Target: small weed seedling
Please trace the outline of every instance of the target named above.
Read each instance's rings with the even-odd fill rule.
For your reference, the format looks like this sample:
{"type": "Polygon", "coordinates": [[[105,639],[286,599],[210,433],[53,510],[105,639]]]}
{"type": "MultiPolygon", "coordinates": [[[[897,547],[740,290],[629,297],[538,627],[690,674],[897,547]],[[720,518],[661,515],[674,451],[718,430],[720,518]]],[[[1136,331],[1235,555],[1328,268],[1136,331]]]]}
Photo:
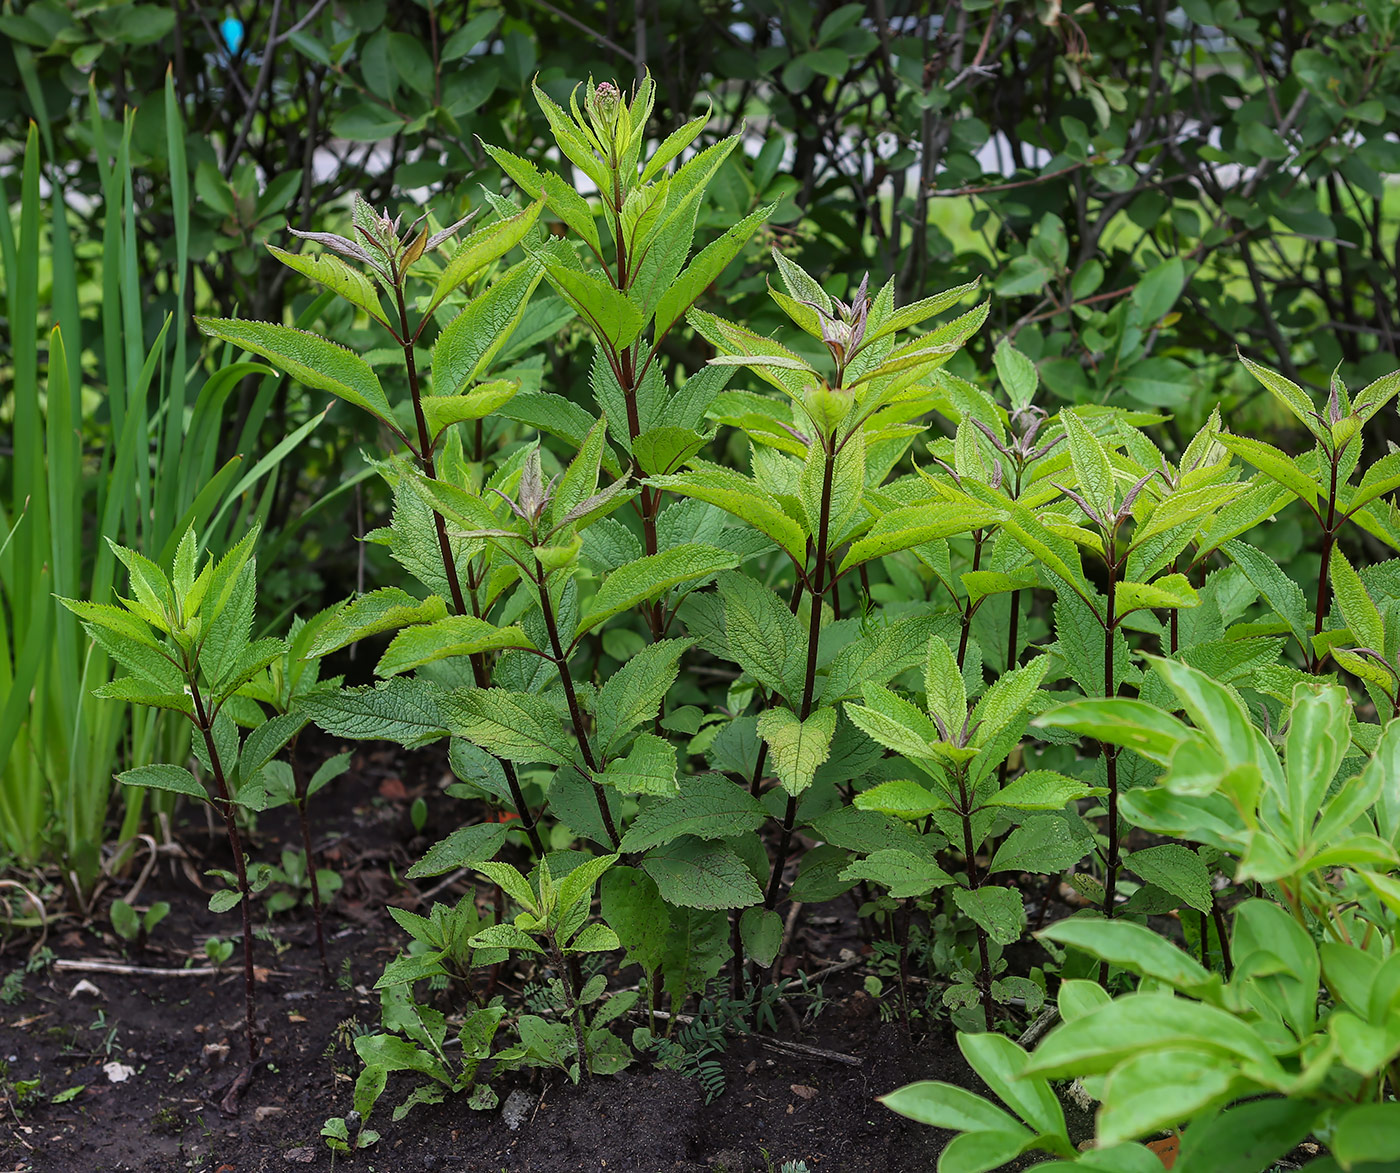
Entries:
{"type": "Polygon", "coordinates": [[[167,902],[161,901],[152,904],[141,914],[123,900],[118,899],[113,901],[109,914],[112,927],[117,936],[139,950],[144,948],[151,932],[169,913],[170,907],[167,902]]]}

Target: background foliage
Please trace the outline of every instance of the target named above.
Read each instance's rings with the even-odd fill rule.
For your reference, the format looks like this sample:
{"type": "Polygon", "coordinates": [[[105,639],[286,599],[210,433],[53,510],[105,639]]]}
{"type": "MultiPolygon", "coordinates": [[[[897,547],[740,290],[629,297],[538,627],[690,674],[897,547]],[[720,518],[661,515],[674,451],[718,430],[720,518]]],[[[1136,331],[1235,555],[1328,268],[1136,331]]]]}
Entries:
{"type": "MultiPolygon", "coordinates": [[[[259,245],[285,223],[317,227],[351,189],[377,203],[430,202],[442,213],[482,202],[483,141],[535,158],[547,144],[545,121],[526,95],[532,76],[561,98],[568,79],[589,74],[630,84],[644,63],[658,79],[657,126],[669,130],[709,101],[718,109],[704,142],[746,127],[746,157],[731,160],[711,193],[713,222],[779,199],[774,228],[821,278],[897,277],[897,299],[987,276],[997,295],[992,322],[969,357],[985,369],[989,348],[1006,335],[1037,361],[1050,391],[1071,402],[1100,401],[1111,387],[1137,405],[1175,410],[1194,428],[1213,398],[1254,399],[1258,391],[1225,363],[1235,345],[1307,386],[1323,387],[1333,366],[1358,385],[1380,373],[1396,339],[1397,217],[1383,177],[1397,166],[1396,16],[1388,3],[1090,3],[1071,10],[1054,3],[739,3],[391,3],[240,4],[243,34],[231,53],[221,10],[207,5],[73,4],[43,0],[0,16],[4,137],[18,144],[31,117],[42,130],[46,177],[66,192],[82,237],[99,237],[102,149],[115,150],[123,107],[132,107],[133,221],[147,334],[177,299],[177,227],[185,216],[196,298],[212,312],[281,321],[298,286],[259,245]],[[167,135],[165,67],[185,125],[183,144],[167,135]],[[99,120],[90,117],[88,87],[98,92],[99,120]],[[188,183],[171,182],[172,152],[188,183]]],[[[315,442],[323,457],[283,471],[279,503],[342,474],[355,446],[327,429],[315,442]]],[[[760,329],[775,314],[754,278],[721,291],[760,329]]],[[[236,395],[224,456],[243,440],[258,397],[251,380],[236,395]]],[[[296,391],[278,389],[268,426],[284,435],[287,416],[310,411],[296,391]]],[[[77,270],[95,280],[103,254],[78,249],[77,270]]],[[[555,375],[575,373],[563,352],[555,375]]]]}

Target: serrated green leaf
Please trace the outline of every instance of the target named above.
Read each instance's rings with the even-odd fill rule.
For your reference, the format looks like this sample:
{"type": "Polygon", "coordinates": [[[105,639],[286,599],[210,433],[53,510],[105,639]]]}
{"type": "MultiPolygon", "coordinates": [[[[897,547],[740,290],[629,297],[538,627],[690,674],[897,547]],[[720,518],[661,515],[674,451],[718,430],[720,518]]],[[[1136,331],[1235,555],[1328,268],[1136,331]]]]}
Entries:
{"type": "Polygon", "coordinates": [[[990,885],[973,890],[958,888],[953,889],[954,902],[961,911],[986,931],[995,943],[1004,947],[1015,943],[1020,937],[1024,921],[1024,910],[1020,893],[1014,889],[990,885]]]}
{"type": "Polygon", "coordinates": [[[679,796],[646,804],[623,835],[620,851],[631,854],[687,836],[706,839],[720,839],[753,831],[767,819],[767,813],[762,804],[743,787],[718,774],[706,773],[686,778],[679,796]]]}
{"type": "Polygon", "coordinates": [[[966,685],[952,650],[943,638],[935,637],[929,641],[928,656],[925,666],[924,681],[927,706],[931,715],[939,719],[947,732],[942,741],[958,739],[968,719],[966,685]]]}
{"type": "Polygon", "coordinates": [[[655,716],[664,697],[678,674],[680,657],[694,642],[690,640],[663,640],[647,646],[625,663],[607,680],[599,691],[593,706],[599,745],[605,755],[610,755],[620,739],[633,729],[655,716]]]}
{"type": "Polygon", "coordinates": [[[536,909],[538,902],[538,898],[525,877],[514,866],[501,862],[483,861],[475,865],[475,870],[485,875],[495,884],[503,889],[509,897],[524,909],[536,909]]]}
{"type": "Polygon", "coordinates": [[[123,785],[143,787],[174,792],[209,802],[209,794],[188,770],[171,764],[153,764],[128,770],[117,775],[117,781],[123,785]]]}
{"type": "Polygon", "coordinates": [[[501,823],[483,823],[460,828],[431,846],[405,874],[406,879],[428,878],[474,865],[491,859],[505,841],[508,827],[501,823]]]}
{"type": "Polygon", "coordinates": [[[435,440],[445,428],[464,421],[481,419],[494,413],[506,404],[519,390],[519,381],[503,379],[481,384],[465,394],[423,397],[420,402],[431,439],[435,440]]]}
{"type": "Polygon", "coordinates": [[[397,677],[372,687],[348,688],[305,698],[302,710],[322,729],[334,736],[360,740],[393,740],[407,748],[418,748],[451,733],[439,704],[443,694],[426,681],[408,677],[397,677]]]}
{"type": "Polygon", "coordinates": [[[502,628],[470,615],[452,615],[427,623],[405,628],[394,637],[375,668],[380,677],[389,677],[445,658],[511,649],[534,649],[534,644],[520,627],[510,626],[502,628]]]}
{"type": "Polygon", "coordinates": [[[729,848],[687,836],[651,849],[641,860],[641,867],[655,882],[661,895],[668,903],[685,908],[708,909],[743,908],[761,902],[763,894],[747,865],[729,848]]]}
{"type": "Polygon", "coordinates": [[[773,964],[781,947],[783,931],[783,922],[779,914],[770,909],[755,907],[745,908],[740,918],[740,938],[746,958],[765,968],[773,964]]]}
{"type": "Polygon", "coordinates": [[[599,778],[601,782],[623,794],[653,796],[663,798],[674,797],[681,791],[677,773],[676,752],[669,742],[651,733],[643,733],[637,736],[626,757],[610,761],[599,778]]]}
{"type": "Polygon", "coordinates": [[[1106,448],[1075,411],[1061,411],[1058,418],[1064,428],[1070,450],[1072,465],[1081,494],[1097,512],[1101,521],[1108,519],[1116,510],[1115,484],[1112,466],[1106,448]]]}
{"type": "Polygon", "coordinates": [[[557,894],[558,907],[562,911],[567,911],[586,896],[590,895],[599,878],[620,858],[617,853],[589,858],[571,870],[558,881],[557,894]]]}
{"type": "Polygon", "coordinates": [[[499,758],[515,762],[541,762],[563,765],[573,762],[574,750],[572,739],[563,729],[559,715],[543,697],[529,693],[494,688],[458,690],[440,697],[441,710],[454,735],[463,736],[499,758]]]}
{"type": "Polygon", "coordinates": [[[1192,608],[1200,604],[1199,597],[1183,574],[1173,573],[1161,577],[1150,583],[1120,581],[1115,584],[1115,615],[1120,618],[1136,610],[1153,608],[1180,609],[1192,608]]]}
{"type": "Polygon", "coordinates": [[[697,461],[695,466],[684,473],[650,478],[655,487],[669,490],[690,498],[712,504],[745,521],[778,543],[796,563],[806,567],[806,534],[802,528],[774,499],[741,473],[697,461]]]}
{"type": "Polygon", "coordinates": [[[1282,486],[1316,510],[1319,496],[1323,491],[1318,484],[1299,467],[1298,462],[1271,445],[1257,439],[1221,432],[1216,440],[1230,451],[1253,464],[1265,476],[1282,486]]]}
{"type": "Polygon", "coordinates": [[[538,199],[542,191],[546,196],[549,209],[592,248],[595,254],[601,255],[602,250],[593,212],[586,199],[575,190],[572,185],[554,173],[537,169],[533,163],[489,144],[484,144],[484,149],[531,200],[538,199]]]}
{"type": "Polygon", "coordinates": [[[949,801],[917,782],[906,779],[896,779],[882,783],[856,794],[854,801],[855,809],[875,811],[906,820],[922,819],[934,811],[946,809],[950,806],[949,801]]]}
{"type": "Polygon", "coordinates": [[[840,879],[847,881],[867,880],[877,883],[888,889],[891,895],[900,899],[922,896],[952,883],[952,877],[938,866],[931,855],[902,848],[891,848],[874,851],[864,859],[853,862],[840,872],[840,879]]]}
{"type": "Polygon", "coordinates": [[[379,380],[368,363],[350,350],[303,330],[264,322],[196,317],[195,322],[202,332],[259,355],[307,387],[327,391],[393,425],[393,412],[379,380]]]}
{"type": "Polygon", "coordinates": [[[1082,821],[1057,812],[1030,815],[1008,835],[997,850],[989,869],[990,874],[1009,872],[1029,872],[1034,874],[1055,875],[1074,865],[1093,849],[1092,835],[1082,821]]]}
{"type": "MultiPolygon", "coordinates": [[[[616,933],[604,924],[592,924],[586,926],[564,949],[565,954],[608,952],[621,949],[621,943],[616,933]]],[[[596,1016],[595,1023],[599,1020],[596,1016]]]]}
{"type": "Polygon", "coordinates": [[[986,801],[985,805],[1027,810],[1060,810],[1072,801],[1107,794],[1106,788],[1088,786],[1080,781],[1050,770],[1031,770],[1019,776],[986,801]]]}
{"type": "Polygon", "coordinates": [[[1316,408],[1308,394],[1300,387],[1281,375],[1241,355],[1240,360],[1245,367],[1263,386],[1315,436],[1319,435],[1320,424],[1317,418],[1316,408]]]}
{"type": "Polygon", "coordinates": [[[543,953],[544,949],[526,933],[512,924],[502,923],[490,926],[469,938],[468,944],[475,949],[515,949],[536,953],[543,953]]]}
{"type": "Polygon", "coordinates": [[[812,784],[817,770],[830,754],[831,741],[836,729],[837,713],[835,708],[819,709],[802,722],[790,709],[770,708],[759,716],[757,726],[759,734],[769,746],[769,760],[784,790],[792,797],[797,797],[812,784]]]}
{"type": "Polygon", "coordinates": [[[975,603],[992,595],[1035,588],[1040,585],[1040,578],[1033,568],[1026,567],[1010,572],[985,571],[965,572],[960,576],[970,602],[975,603]]]}
{"type": "Polygon", "coordinates": [[[718,277],[751,238],[756,228],[772,214],[777,205],[771,204],[759,208],[745,217],[693,257],[688,266],[664,289],[656,303],[654,333],[658,340],[681,318],[718,277]]]}
{"type": "Polygon", "coordinates": [[[534,201],[515,216],[484,225],[462,241],[440,273],[425,313],[431,315],[449,295],[487,266],[522,242],[544,207],[545,198],[535,194],[534,201]]]}
{"type": "Polygon", "coordinates": [[[867,684],[863,687],[864,705],[846,703],[846,713],[853,723],[876,741],[897,753],[919,760],[930,760],[934,755],[933,746],[943,740],[941,733],[929,717],[910,703],[883,686],[867,684]]]}
{"type": "Polygon", "coordinates": [[[664,426],[645,430],[632,443],[633,454],[644,473],[655,476],[674,473],[706,446],[713,437],[703,432],[686,428],[664,426]]]}
{"type": "Polygon", "coordinates": [[[631,345],[643,328],[644,320],[641,313],[624,294],[602,278],[562,263],[546,252],[539,252],[534,257],[544,268],[548,280],[600,339],[605,339],[612,348],[620,350],[631,345]]]}
{"type": "Polygon", "coordinates": [[[317,282],[366,312],[370,317],[386,326],[390,325],[373,282],[361,271],[347,264],[338,257],[330,253],[294,254],[267,243],[268,251],[285,265],[317,282]]]}
{"type": "Polygon", "coordinates": [[[422,601],[398,588],[388,587],[370,592],[351,601],[333,615],[318,631],[307,655],[319,658],[372,635],[387,631],[395,631],[414,624],[430,623],[447,617],[446,603],[435,595],[422,601]]]}
{"type": "Polygon", "coordinates": [[[1254,547],[1238,540],[1224,542],[1222,548],[1243,572],[1280,618],[1284,620],[1301,646],[1307,647],[1311,636],[1311,627],[1306,600],[1302,591],[1294,581],[1287,577],[1275,561],[1254,547]]]}
{"type": "Polygon", "coordinates": [[[995,680],[972,710],[970,722],[977,727],[973,735],[973,744],[980,746],[993,740],[999,732],[1019,719],[1024,729],[1024,711],[1039,687],[1051,662],[1049,656],[1038,656],[1025,665],[1003,674],[995,680]]]}
{"type": "Polygon", "coordinates": [[[839,567],[839,573],[876,558],[951,536],[994,524],[1001,519],[999,512],[989,507],[952,502],[931,502],[894,509],[881,516],[867,534],[851,544],[839,567]]]}
{"type": "Polygon", "coordinates": [[[454,397],[486,373],[521,321],[536,287],[544,274],[536,261],[528,260],[511,268],[470,300],[439,334],[433,346],[431,371],[433,398],[446,400],[454,397]]]}
{"type": "Polygon", "coordinates": [[[1338,607],[1356,645],[1385,654],[1385,625],[1381,615],[1359,576],[1338,546],[1333,545],[1329,567],[1330,581],[1338,607]]]}
{"type": "Polygon", "coordinates": [[[1164,844],[1133,852],[1126,857],[1126,865],[1145,881],[1178,897],[1192,908],[1202,912],[1210,912],[1212,905],[1212,894],[1210,873],[1198,854],[1181,844],[1164,844]]]}
{"type": "Polygon", "coordinates": [[[644,557],[619,568],[605,579],[574,633],[574,640],[614,615],[661,595],[672,588],[706,578],[721,571],[736,568],[740,558],[730,551],[697,543],[683,543],[668,550],[644,557]]]}
{"type": "Polygon", "coordinates": [[[723,574],[718,581],[719,592],[724,602],[725,637],[734,659],[751,676],[773,692],[786,696],[797,688],[794,681],[799,663],[805,664],[806,639],[796,618],[774,593],[744,574],[723,574]]]}
{"type": "Polygon", "coordinates": [[[975,280],[966,284],[948,289],[897,309],[865,338],[864,347],[886,336],[906,330],[950,308],[965,297],[977,291],[980,281],[975,280]]]}

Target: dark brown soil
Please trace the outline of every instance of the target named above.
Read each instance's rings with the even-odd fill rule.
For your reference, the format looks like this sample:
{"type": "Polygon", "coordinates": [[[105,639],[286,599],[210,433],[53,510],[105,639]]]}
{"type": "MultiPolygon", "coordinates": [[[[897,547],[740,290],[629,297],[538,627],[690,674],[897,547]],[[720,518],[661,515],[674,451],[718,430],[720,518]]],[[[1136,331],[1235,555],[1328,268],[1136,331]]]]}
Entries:
{"type": "MultiPolygon", "coordinates": [[[[27,976],[21,1000],[0,1007],[0,1054],[11,1082],[41,1078],[39,1093],[17,1108],[0,1080],[0,1168],[9,1173],[194,1170],[220,1173],[333,1168],[332,1155],[319,1135],[325,1118],[348,1113],[358,1061],[346,1045],[352,1024],[377,1027],[380,1001],[370,987],[403,940],[383,906],[416,904],[417,890],[396,880],[422,848],[463,816],[463,804],[440,797],[441,763],[429,755],[402,766],[392,756],[360,752],[354,775],[333,786],[316,817],[317,843],[346,880],[326,925],[337,984],[323,987],[310,917],[294,912],[262,921],[272,939],[258,941],[258,1008],[267,1064],[255,1074],[237,1118],[224,1118],[217,1104],[242,1063],[242,992],[239,953],[213,976],[119,975],[54,966],[27,976]],[[416,837],[408,820],[408,803],[423,792],[439,825],[416,837]],[[123,1082],[110,1080],[112,1062],[133,1069],[123,1082]],[[65,1103],[52,1098],[81,1085],[65,1103]],[[74,991],[84,979],[98,992],[74,991]]],[[[575,1088],[561,1074],[511,1073],[493,1084],[503,1102],[513,1089],[529,1096],[529,1114],[517,1131],[507,1127],[500,1109],[474,1113],[462,1098],[416,1109],[396,1125],[389,1114],[410,1084],[391,1084],[371,1125],[383,1133],[379,1144],[335,1165],[384,1173],[421,1170],[644,1173],[778,1170],[786,1160],[843,1173],[900,1173],[932,1169],[946,1136],[895,1116],[874,1098],[918,1078],[976,1086],[948,1032],[912,1038],[898,1022],[884,1022],[854,965],[825,981],[829,1006],[806,1027],[785,1016],[776,1035],[733,1038],[723,1061],[727,1090],[707,1106],[699,1082],[643,1063],[575,1088]],[[839,1053],[859,1064],[775,1049],[774,1040],[839,1053]]],[[[145,950],[120,949],[103,910],[87,924],[62,923],[47,943],[62,961],[104,959],[166,971],[207,964],[202,944],[210,936],[237,934],[237,915],[212,915],[190,877],[224,861],[201,821],[176,832],[193,865],[167,860],[150,876],[139,903],[167,899],[174,909],[145,950]]],[[[840,924],[797,933],[797,958],[808,973],[830,964],[855,941],[840,924]]],[[[267,816],[254,843],[255,859],[274,860],[297,839],[291,823],[267,816]]],[[[0,972],[22,965],[29,942],[12,941],[0,955],[0,972]]]]}

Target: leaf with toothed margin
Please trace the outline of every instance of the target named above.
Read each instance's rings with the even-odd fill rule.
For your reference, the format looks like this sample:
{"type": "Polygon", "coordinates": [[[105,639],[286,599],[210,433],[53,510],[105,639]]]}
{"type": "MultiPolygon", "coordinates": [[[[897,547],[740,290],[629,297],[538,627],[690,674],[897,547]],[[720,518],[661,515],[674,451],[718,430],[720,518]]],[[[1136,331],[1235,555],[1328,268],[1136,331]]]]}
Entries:
{"type": "Polygon", "coordinates": [[[409,677],[397,677],[376,686],[354,687],[305,698],[303,709],[314,723],[333,736],[361,740],[390,739],[407,748],[419,748],[451,733],[440,707],[443,694],[428,681],[409,677]]]}
{"type": "Polygon", "coordinates": [[[378,378],[365,360],[346,348],[303,330],[265,322],[195,317],[196,326],[204,333],[259,355],[307,387],[326,391],[372,414],[387,424],[394,425],[392,409],[378,378]]]}
{"type": "Polygon", "coordinates": [[[379,676],[389,677],[445,658],[511,649],[533,649],[534,645],[525,632],[516,626],[500,627],[470,615],[451,615],[429,623],[405,628],[396,635],[377,665],[376,671],[379,676]]]}
{"type": "Polygon", "coordinates": [[[437,595],[421,600],[398,588],[390,587],[376,590],[352,600],[337,612],[321,627],[308,654],[311,658],[319,658],[372,635],[417,624],[431,623],[447,617],[446,603],[437,595]]]}
{"type": "Polygon", "coordinates": [[[668,903],[686,908],[713,909],[749,907],[762,901],[763,894],[747,865],[728,847],[686,836],[653,849],[641,859],[641,867],[655,882],[661,895],[668,903]]]}

